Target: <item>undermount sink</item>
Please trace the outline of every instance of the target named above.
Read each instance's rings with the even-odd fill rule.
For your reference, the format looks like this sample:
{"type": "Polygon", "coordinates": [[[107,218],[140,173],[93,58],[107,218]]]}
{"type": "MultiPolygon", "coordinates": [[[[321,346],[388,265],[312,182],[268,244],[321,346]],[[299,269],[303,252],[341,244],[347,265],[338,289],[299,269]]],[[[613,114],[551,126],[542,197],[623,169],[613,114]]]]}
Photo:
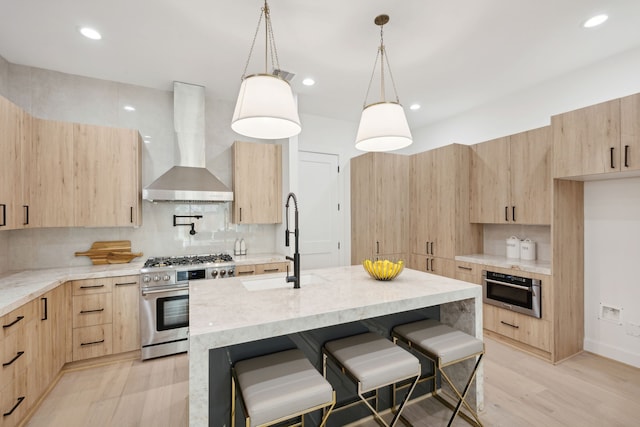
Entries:
{"type": "MultiPolygon", "coordinates": [[[[266,278],[254,278],[241,280],[243,285],[248,291],[258,291],[276,289],[293,288],[293,283],[286,281],[284,274],[283,276],[266,278]]],[[[326,283],[326,279],[323,278],[314,274],[301,274],[300,286],[302,287],[319,284],[326,283]]]]}

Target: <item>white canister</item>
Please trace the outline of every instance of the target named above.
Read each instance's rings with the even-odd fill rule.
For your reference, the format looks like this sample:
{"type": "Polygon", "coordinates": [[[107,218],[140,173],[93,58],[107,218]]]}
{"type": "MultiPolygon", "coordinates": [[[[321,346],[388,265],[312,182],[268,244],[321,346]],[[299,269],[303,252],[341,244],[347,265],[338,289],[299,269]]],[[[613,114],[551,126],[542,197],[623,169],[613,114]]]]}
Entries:
{"type": "Polygon", "coordinates": [[[507,258],[513,258],[517,259],[520,258],[520,240],[516,236],[512,236],[506,239],[506,254],[507,258]]]}
{"type": "Polygon", "coordinates": [[[523,260],[536,260],[536,243],[530,239],[526,239],[521,242],[520,247],[520,258],[523,260]]]}

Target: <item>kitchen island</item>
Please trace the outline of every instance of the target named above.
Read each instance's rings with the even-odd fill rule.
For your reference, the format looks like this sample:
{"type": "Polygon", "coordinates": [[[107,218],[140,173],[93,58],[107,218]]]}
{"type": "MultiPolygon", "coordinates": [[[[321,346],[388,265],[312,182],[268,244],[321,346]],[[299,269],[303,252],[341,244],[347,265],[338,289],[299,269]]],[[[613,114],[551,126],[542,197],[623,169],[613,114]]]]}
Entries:
{"type": "MultiPolygon", "coordinates": [[[[409,269],[405,269],[394,281],[387,282],[372,280],[360,265],[334,268],[302,271],[301,289],[293,289],[292,283],[286,284],[283,274],[264,275],[259,278],[230,278],[226,280],[200,280],[190,285],[189,400],[189,426],[227,426],[229,422],[229,396],[230,384],[229,367],[235,357],[247,357],[251,350],[229,351],[245,344],[262,343],[262,350],[273,343],[274,351],[280,350],[282,339],[341,325],[375,328],[377,324],[366,322],[387,316],[418,312],[426,308],[439,308],[439,320],[482,339],[482,321],[481,288],[477,285],[409,269]]],[[[475,401],[478,408],[483,408],[483,377],[481,369],[476,380],[475,401]]]]}

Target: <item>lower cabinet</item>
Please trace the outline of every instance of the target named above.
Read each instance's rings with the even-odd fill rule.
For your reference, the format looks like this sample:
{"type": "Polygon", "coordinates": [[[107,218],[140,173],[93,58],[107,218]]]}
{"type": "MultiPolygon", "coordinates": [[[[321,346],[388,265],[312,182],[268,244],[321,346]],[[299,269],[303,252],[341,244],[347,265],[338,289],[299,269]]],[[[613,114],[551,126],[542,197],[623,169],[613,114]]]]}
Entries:
{"type": "Polygon", "coordinates": [[[291,264],[288,262],[276,262],[272,263],[255,264],[243,265],[236,265],[236,276],[244,276],[260,274],[266,274],[282,272],[287,272],[287,267],[291,264]]]}
{"type": "Polygon", "coordinates": [[[418,270],[451,278],[455,278],[455,262],[453,259],[441,258],[417,254],[412,254],[410,260],[408,267],[418,270]]]}
{"type": "Polygon", "coordinates": [[[516,341],[550,353],[551,351],[552,333],[551,322],[543,319],[539,319],[487,304],[483,304],[484,327],[485,329],[516,341]]]}
{"type": "Polygon", "coordinates": [[[139,288],[138,276],[124,276],[109,278],[80,280],[72,282],[73,296],[73,351],[72,361],[76,361],[135,350],[140,348],[139,321],[139,288]]]}

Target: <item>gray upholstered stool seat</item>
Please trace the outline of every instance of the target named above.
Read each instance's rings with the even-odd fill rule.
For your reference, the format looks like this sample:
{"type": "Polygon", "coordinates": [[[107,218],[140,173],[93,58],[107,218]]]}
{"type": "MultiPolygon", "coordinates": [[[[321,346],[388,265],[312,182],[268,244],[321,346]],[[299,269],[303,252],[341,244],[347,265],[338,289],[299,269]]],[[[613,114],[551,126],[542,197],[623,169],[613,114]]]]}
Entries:
{"type": "MultiPolygon", "coordinates": [[[[245,411],[246,425],[251,427],[271,424],[302,416],[306,413],[323,408],[329,407],[328,414],[335,403],[335,395],[331,386],[298,349],[293,349],[241,361],[237,362],[233,369],[232,400],[235,404],[235,384],[239,389],[245,411]]],[[[235,425],[235,415],[232,409],[232,426],[235,425]]],[[[327,420],[325,416],[321,425],[327,420]]]]}
{"type": "Polygon", "coordinates": [[[396,413],[391,425],[395,425],[407,400],[410,396],[420,375],[421,369],[419,360],[407,351],[395,345],[387,339],[377,334],[369,332],[328,342],[323,346],[324,362],[324,375],[327,376],[326,362],[328,357],[332,361],[357,384],[358,396],[370,409],[378,421],[387,425],[377,412],[377,397],[376,401],[376,408],[371,406],[363,394],[390,385],[403,381],[411,380],[411,387],[396,413]]]}
{"type": "Polygon", "coordinates": [[[433,379],[433,395],[446,405],[453,409],[453,413],[448,423],[449,427],[459,412],[470,423],[477,426],[483,426],[476,411],[472,409],[465,399],[476,374],[479,365],[484,353],[484,345],[483,341],[456,329],[432,319],[428,319],[393,327],[392,336],[395,342],[399,341],[429,358],[441,376],[449,385],[456,396],[457,404],[454,406],[437,394],[436,385],[436,374],[426,379],[433,379]],[[445,368],[475,357],[477,360],[462,392],[459,391],[444,370],[445,368]],[[472,417],[460,412],[462,404],[469,412],[472,417]]]}

